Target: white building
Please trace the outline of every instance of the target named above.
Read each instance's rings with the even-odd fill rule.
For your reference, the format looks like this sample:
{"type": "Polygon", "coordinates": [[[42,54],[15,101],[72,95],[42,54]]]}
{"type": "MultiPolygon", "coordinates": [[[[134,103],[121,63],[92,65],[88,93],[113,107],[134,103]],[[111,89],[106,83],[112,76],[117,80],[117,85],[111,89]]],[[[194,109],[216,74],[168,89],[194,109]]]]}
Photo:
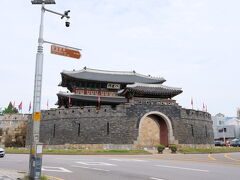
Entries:
{"type": "Polygon", "coordinates": [[[236,138],[240,138],[240,118],[238,117],[225,117],[223,114],[219,113],[214,116],[212,116],[213,123],[214,137],[215,140],[227,140],[225,139],[231,140],[236,138]]]}

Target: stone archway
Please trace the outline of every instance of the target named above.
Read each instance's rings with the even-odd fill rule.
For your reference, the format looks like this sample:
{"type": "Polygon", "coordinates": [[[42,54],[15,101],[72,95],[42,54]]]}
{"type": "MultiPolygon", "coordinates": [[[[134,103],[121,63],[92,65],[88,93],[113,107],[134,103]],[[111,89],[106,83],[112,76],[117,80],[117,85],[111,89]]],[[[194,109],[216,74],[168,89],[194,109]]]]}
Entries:
{"type": "Polygon", "coordinates": [[[139,125],[139,129],[138,133],[137,144],[144,147],[154,147],[159,144],[161,144],[167,146],[170,144],[174,143],[174,138],[173,133],[172,124],[169,118],[164,114],[160,112],[154,111],[155,112],[150,112],[144,115],[141,119],[139,125]]]}

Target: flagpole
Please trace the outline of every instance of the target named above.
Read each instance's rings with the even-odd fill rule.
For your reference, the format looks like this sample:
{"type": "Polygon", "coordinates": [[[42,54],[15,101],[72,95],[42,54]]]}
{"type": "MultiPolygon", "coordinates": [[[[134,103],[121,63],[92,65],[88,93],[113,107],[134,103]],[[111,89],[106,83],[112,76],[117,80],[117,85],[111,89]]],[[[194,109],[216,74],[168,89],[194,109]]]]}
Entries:
{"type": "Polygon", "coordinates": [[[191,102],[192,108],[193,110],[193,98],[191,98],[191,102]]]}
{"type": "Polygon", "coordinates": [[[29,109],[29,115],[31,111],[31,102],[30,100],[29,109]]]}

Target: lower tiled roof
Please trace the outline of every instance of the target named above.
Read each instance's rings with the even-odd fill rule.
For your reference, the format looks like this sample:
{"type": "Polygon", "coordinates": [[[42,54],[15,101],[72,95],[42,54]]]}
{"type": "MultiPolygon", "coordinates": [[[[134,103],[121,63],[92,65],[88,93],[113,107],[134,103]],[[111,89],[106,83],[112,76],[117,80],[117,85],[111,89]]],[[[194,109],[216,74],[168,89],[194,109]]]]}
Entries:
{"type": "MultiPolygon", "coordinates": [[[[69,98],[78,100],[82,101],[97,102],[98,102],[98,96],[94,95],[82,95],[80,94],[68,93],[61,92],[57,94],[58,97],[69,98]]],[[[100,101],[104,103],[117,103],[115,104],[125,103],[129,101],[124,97],[118,96],[114,97],[106,96],[100,96],[100,101]]]]}

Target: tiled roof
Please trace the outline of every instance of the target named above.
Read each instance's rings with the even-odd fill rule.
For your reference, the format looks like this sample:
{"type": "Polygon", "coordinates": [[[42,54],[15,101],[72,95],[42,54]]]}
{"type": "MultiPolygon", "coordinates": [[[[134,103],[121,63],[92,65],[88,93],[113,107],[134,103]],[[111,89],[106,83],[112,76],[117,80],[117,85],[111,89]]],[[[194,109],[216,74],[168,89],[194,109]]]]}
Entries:
{"type": "Polygon", "coordinates": [[[94,69],[84,68],[84,69],[77,71],[64,71],[61,73],[63,77],[65,76],[81,80],[88,80],[93,81],[106,82],[121,83],[132,84],[136,82],[143,83],[149,83],[153,84],[158,83],[162,83],[166,81],[164,78],[160,77],[153,77],[140,74],[136,73],[135,71],[131,72],[116,71],[112,71],[98,70],[94,69]]]}
{"type": "Polygon", "coordinates": [[[140,94],[161,95],[159,96],[163,95],[166,96],[173,97],[183,92],[181,88],[178,88],[165,86],[161,84],[151,84],[137,83],[133,83],[135,84],[126,85],[128,86],[124,89],[119,91],[119,95],[123,95],[127,93],[128,92],[134,92],[140,94]]]}
{"type": "MultiPolygon", "coordinates": [[[[60,92],[56,95],[59,97],[69,98],[70,97],[72,99],[76,99],[82,101],[98,102],[98,96],[94,95],[83,95],[71,93],[60,92]]],[[[126,103],[127,101],[128,100],[124,97],[117,96],[115,97],[105,96],[101,96],[100,99],[101,102],[106,103],[115,103],[117,104],[122,103],[126,103]]]]}

